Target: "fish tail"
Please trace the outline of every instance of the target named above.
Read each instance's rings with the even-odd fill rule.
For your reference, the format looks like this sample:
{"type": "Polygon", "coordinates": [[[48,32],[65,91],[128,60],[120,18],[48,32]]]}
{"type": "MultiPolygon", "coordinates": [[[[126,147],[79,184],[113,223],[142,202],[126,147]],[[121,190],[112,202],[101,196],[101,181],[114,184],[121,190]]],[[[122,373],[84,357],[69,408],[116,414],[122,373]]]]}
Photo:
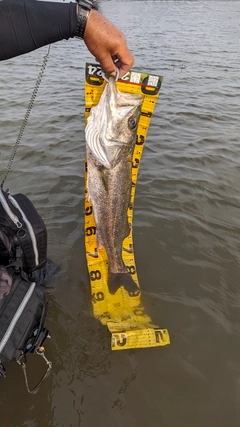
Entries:
{"type": "Polygon", "coordinates": [[[108,286],[110,294],[115,294],[120,287],[123,286],[130,296],[136,296],[140,294],[140,290],[139,288],[131,276],[128,272],[120,273],[114,273],[110,271],[109,270],[108,279],[108,286]]]}

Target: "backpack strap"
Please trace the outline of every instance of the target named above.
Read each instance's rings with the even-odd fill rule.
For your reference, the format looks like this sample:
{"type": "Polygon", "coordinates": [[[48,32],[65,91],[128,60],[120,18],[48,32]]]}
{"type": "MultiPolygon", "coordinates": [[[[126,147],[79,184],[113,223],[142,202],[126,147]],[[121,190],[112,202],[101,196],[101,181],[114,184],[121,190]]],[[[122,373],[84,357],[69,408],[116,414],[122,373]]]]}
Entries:
{"type": "Polygon", "coordinates": [[[28,281],[28,275],[24,272],[23,267],[22,255],[20,246],[17,246],[16,248],[15,259],[11,259],[10,262],[10,264],[6,267],[14,267],[16,273],[20,273],[22,278],[26,281],[28,281]]]}
{"type": "Polygon", "coordinates": [[[6,371],[3,365],[0,363],[0,377],[6,378],[6,371]]]}

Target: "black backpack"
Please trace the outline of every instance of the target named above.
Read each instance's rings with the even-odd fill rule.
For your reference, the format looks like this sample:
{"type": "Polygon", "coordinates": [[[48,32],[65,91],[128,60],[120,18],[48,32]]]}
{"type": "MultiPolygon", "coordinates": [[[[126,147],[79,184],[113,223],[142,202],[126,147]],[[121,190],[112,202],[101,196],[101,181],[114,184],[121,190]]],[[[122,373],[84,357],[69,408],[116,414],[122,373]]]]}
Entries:
{"type": "Polygon", "coordinates": [[[47,255],[47,233],[45,225],[42,219],[29,199],[24,194],[9,195],[11,194],[0,190],[0,262],[6,264],[11,263],[15,263],[15,267],[18,267],[29,274],[35,270],[46,266],[47,255]],[[21,265],[17,266],[17,260],[21,259],[21,265]]]}
{"type": "Polygon", "coordinates": [[[41,382],[47,375],[52,365],[45,356],[43,344],[46,338],[50,336],[49,331],[44,326],[47,310],[47,302],[45,292],[45,269],[47,258],[47,232],[44,222],[29,199],[22,194],[11,195],[7,192],[0,190],[0,376],[5,377],[6,373],[3,363],[15,361],[22,366],[28,391],[32,393],[37,391],[41,382]],[[47,363],[47,370],[33,391],[29,389],[26,371],[26,356],[29,352],[41,355],[47,363]]]}

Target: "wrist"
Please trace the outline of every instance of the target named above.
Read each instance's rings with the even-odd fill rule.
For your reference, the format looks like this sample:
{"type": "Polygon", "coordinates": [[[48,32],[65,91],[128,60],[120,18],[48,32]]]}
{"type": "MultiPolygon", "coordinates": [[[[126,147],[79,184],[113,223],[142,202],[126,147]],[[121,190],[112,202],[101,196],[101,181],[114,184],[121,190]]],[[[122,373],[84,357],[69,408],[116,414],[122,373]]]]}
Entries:
{"type": "Polygon", "coordinates": [[[97,11],[97,0],[76,0],[77,4],[76,6],[77,20],[77,27],[75,35],[76,38],[84,39],[84,35],[89,15],[92,9],[96,9],[97,11]]]}

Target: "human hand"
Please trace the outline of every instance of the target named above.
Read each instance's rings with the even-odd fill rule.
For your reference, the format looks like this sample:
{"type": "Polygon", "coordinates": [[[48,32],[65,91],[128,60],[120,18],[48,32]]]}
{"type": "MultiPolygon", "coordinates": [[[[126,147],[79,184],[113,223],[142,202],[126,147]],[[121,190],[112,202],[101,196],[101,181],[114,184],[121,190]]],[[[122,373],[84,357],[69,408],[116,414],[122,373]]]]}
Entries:
{"type": "Polygon", "coordinates": [[[105,72],[109,74],[115,74],[116,68],[117,66],[119,70],[119,77],[121,77],[128,72],[134,63],[134,59],[127,46],[125,35],[102,15],[95,10],[91,10],[87,22],[84,35],[84,41],[88,49],[100,64],[105,72]]]}

